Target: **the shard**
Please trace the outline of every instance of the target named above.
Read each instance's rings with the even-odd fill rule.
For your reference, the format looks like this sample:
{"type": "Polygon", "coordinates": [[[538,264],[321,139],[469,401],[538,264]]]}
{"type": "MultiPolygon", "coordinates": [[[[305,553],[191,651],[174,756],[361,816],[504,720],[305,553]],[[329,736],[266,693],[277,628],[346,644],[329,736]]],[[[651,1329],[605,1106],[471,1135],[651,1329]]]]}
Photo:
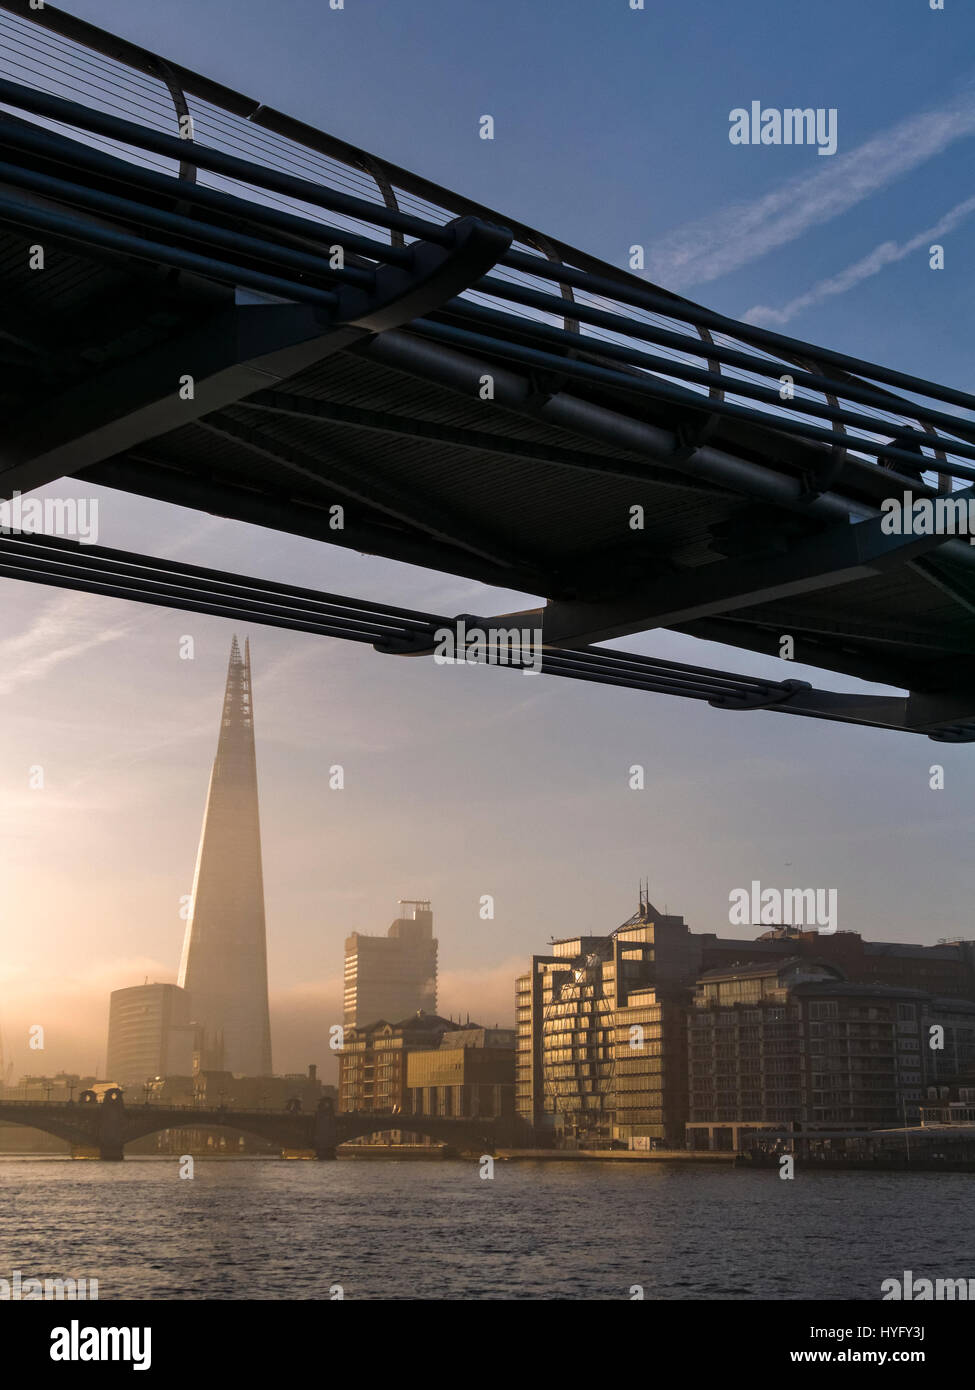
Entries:
{"type": "Polygon", "coordinates": [[[192,1015],[198,1027],[199,1069],[268,1076],[272,1070],[268,1001],[265,918],[249,646],[246,642],[243,655],[235,635],[232,644],[217,752],[211,775],[196,865],[191,906],[178,982],[189,993],[192,1015]]]}

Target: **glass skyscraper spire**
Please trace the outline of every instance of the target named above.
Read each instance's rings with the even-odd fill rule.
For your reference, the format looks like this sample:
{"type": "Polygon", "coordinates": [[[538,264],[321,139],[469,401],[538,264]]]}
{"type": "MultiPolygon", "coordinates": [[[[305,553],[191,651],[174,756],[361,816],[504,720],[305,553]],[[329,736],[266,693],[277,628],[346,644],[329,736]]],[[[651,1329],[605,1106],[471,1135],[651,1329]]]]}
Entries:
{"type": "Polygon", "coordinates": [[[240,1075],[269,1075],[272,1071],[267,982],[266,937],[249,647],[246,642],[243,655],[235,635],[232,644],[217,751],[212,770],[196,865],[191,905],[178,982],[189,993],[192,1016],[199,1028],[200,1070],[227,1070],[240,1075]]]}

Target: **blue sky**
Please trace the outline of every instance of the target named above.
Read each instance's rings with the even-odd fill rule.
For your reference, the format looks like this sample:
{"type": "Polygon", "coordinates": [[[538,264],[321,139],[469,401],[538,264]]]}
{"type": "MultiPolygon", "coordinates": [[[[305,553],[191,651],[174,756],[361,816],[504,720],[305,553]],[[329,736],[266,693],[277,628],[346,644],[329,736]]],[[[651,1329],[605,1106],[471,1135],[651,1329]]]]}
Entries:
{"type": "MultiPolygon", "coordinates": [[[[631,11],[626,0],[478,3],[473,0],[348,0],[340,12],[320,0],[66,1],[65,8],[616,264],[641,243],[659,282],[736,317],[761,307],[788,314],[787,332],[970,390],[975,379],[973,312],[975,81],[975,11],[959,0],[934,13],[926,0],[818,0],[815,5],[689,0],[631,11]],[[837,108],[839,149],[829,158],[808,147],[732,147],[728,112],[756,100],[767,106],[837,108]],[[948,216],[945,271],[929,270],[926,248],[903,250],[948,216]],[[495,116],[495,141],[477,138],[482,114],[495,116]]],[[[728,715],[678,701],[495,671],[451,671],[301,635],[252,629],[277,1067],[325,1061],[325,1026],[338,1018],[342,941],[348,930],[385,931],[399,897],[433,897],[443,968],[442,1008],[510,1019],[514,971],[552,935],[609,929],[632,911],[638,877],[650,875],[653,895],[700,930],[727,931],[728,892],[751,881],[837,887],[841,926],[901,940],[971,934],[973,749],[771,715],[728,715]],[[629,791],[625,773],[635,761],[647,766],[647,792],[629,791]],[[481,923],[475,905],[483,892],[497,896],[497,919],[481,923]],[[327,768],[347,765],[347,792],[329,794],[327,768]],[[945,764],[945,791],[928,789],[928,766],[945,764]]],[[[0,776],[9,946],[0,1018],[19,1071],[43,1062],[18,1047],[24,1025],[52,1017],[47,1070],[103,1057],[108,987],[174,976],[182,932],[175,906],[189,887],[231,633],[228,623],[4,582],[5,622],[0,644],[4,755],[0,776]],[[44,794],[27,792],[26,767],[40,762],[48,771],[44,794]],[[196,636],[197,660],[177,661],[178,637],[196,636]]],[[[503,610],[508,598],[460,581],[103,491],[100,542],[446,612],[503,610]]],[[[626,640],[631,649],[782,676],[781,664],[664,634],[626,640]]],[[[845,682],[792,668],[786,672],[841,689],[845,682]]]]}
{"type": "MultiPolygon", "coordinates": [[[[74,0],[66,7],[340,136],[621,265],[631,244],[646,244],[662,270],[692,240],[701,243],[700,220],[716,215],[726,228],[729,210],[816,175],[848,188],[837,215],[761,255],[764,238],[756,233],[747,264],[711,279],[706,262],[673,287],[737,317],[757,304],[778,306],[858,261],[884,242],[906,243],[971,195],[972,141],[949,133],[975,118],[975,10],[963,0],[945,0],[945,11],[931,11],[928,0],[828,0],[783,6],[770,0],[649,0],[644,11],[632,11],[627,0],[409,0],[348,0],[339,12],[322,0],[169,0],[160,5],[74,0]],[[727,113],[754,100],[773,107],[836,107],[839,131],[838,155],[823,158],[807,147],[732,147],[727,113]],[[927,155],[920,125],[928,112],[944,132],[944,148],[927,155]],[[496,117],[496,140],[479,140],[476,120],[486,112],[496,117]],[[854,157],[872,144],[865,168],[854,157]],[[869,185],[888,168],[880,188],[869,185]]],[[[975,291],[966,269],[975,236],[975,217],[954,234],[945,273],[932,273],[920,253],[791,323],[790,332],[963,386],[975,378],[975,349],[967,332],[975,291]]]]}

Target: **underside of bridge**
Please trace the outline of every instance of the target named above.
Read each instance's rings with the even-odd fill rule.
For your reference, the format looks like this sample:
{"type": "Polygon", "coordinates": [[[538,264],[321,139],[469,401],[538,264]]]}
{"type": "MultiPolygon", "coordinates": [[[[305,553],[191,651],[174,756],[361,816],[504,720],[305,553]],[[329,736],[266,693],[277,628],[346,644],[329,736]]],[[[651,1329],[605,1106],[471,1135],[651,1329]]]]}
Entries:
{"type": "MultiPolygon", "coordinates": [[[[63,476],[470,578],[486,586],[480,614],[429,614],[14,530],[0,536],[1,576],[366,642],[391,655],[429,655],[439,630],[456,624],[541,633],[544,673],[683,696],[728,709],[765,709],[928,734],[943,741],[975,741],[975,549],[950,520],[975,511],[975,397],[723,317],[46,5],[0,0],[0,350],[6,430],[0,462],[0,497],[11,499],[63,476]],[[657,627],[776,657],[789,637],[795,661],[904,692],[850,695],[767,679],[640,656],[595,644],[657,627]],[[538,605],[515,617],[492,610],[491,587],[538,596],[538,605]],[[895,529],[888,503],[908,496],[933,521],[895,529]]],[[[501,639],[489,635],[481,659],[493,659],[501,639]]]]}
{"type": "Polygon", "coordinates": [[[286,1150],[306,1150],[320,1157],[335,1157],[334,1117],[269,1111],[237,1111],[196,1107],[127,1106],[121,1101],[106,1100],[99,1103],[0,1101],[0,1121],[21,1125],[53,1135],[71,1145],[74,1156],[97,1156],[105,1160],[122,1160],[127,1145],[145,1137],[171,1130],[187,1131],[224,1130],[245,1133],[286,1150]]]}

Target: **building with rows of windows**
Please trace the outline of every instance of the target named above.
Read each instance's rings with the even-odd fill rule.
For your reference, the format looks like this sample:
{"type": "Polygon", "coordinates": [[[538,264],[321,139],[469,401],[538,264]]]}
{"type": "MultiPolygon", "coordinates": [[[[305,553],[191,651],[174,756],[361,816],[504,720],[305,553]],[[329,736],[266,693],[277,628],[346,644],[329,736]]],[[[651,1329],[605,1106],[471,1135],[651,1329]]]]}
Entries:
{"type": "Polygon", "coordinates": [[[692,1147],[741,1149],[747,1129],[836,1137],[916,1120],[923,1081],[921,1044],[922,1010],[930,997],[920,991],[848,982],[839,966],[795,959],[772,966],[763,964],[708,971],[701,978],[690,1013],[688,1030],[689,1074],[688,1143],[692,1147]]]}
{"type": "Polygon", "coordinates": [[[588,935],[554,940],[516,981],[516,1109],[540,1142],[572,1147],[665,1147],[740,1148],[752,1136],[773,1132],[833,1138],[918,1122],[924,1088],[975,1068],[975,954],[971,941],[944,942],[932,947],[864,940],[855,932],[827,934],[778,926],[752,941],[692,933],[682,917],[660,913],[643,895],[636,914],[606,936],[588,935]]]}
{"type": "Polygon", "coordinates": [[[550,954],[532,956],[529,970],[516,982],[516,1112],[533,1125],[538,1139],[579,1146],[603,1147],[640,1138],[671,1144],[681,1142],[686,1108],[685,979],[695,968],[694,947],[683,918],[660,913],[648,902],[642,902],[637,912],[607,937],[581,936],[552,942],[550,954]]]}

